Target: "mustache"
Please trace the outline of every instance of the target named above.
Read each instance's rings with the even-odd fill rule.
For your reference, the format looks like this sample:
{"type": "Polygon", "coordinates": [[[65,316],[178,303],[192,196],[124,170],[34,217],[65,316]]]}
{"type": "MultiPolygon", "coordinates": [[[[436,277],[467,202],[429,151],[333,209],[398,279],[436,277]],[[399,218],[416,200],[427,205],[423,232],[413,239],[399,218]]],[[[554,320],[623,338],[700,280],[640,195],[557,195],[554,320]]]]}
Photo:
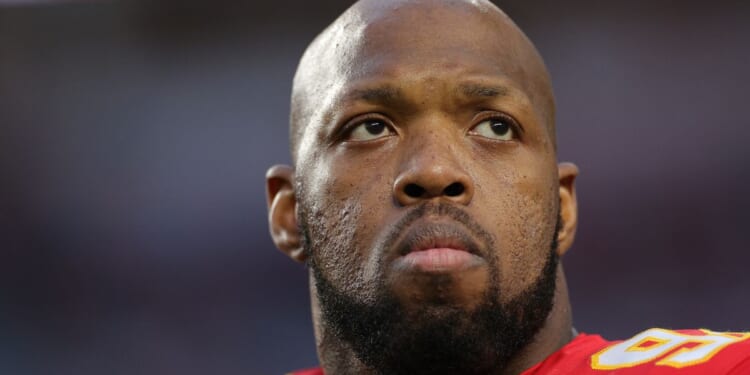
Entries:
{"type": "Polygon", "coordinates": [[[485,257],[487,251],[494,247],[494,240],[491,234],[487,231],[465,211],[453,204],[442,202],[436,203],[426,202],[414,208],[395,223],[387,233],[382,246],[383,250],[391,249],[402,236],[405,230],[415,222],[427,216],[435,216],[443,218],[449,218],[461,224],[475,238],[479,240],[479,245],[463,231],[452,225],[437,224],[430,228],[419,232],[407,239],[397,251],[402,255],[408,251],[408,247],[413,243],[419,241],[424,237],[451,236],[468,245],[470,252],[485,257]]]}

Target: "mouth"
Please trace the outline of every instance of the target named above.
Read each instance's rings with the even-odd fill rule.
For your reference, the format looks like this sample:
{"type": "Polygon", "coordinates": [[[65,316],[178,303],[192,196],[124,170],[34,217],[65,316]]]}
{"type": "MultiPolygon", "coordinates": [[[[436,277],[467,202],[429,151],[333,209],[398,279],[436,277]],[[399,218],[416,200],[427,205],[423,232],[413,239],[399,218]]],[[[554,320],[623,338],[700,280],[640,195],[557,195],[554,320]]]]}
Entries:
{"type": "Polygon", "coordinates": [[[399,270],[424,273],[447,273],[458,272],[485,265],[485,259],[481,256],[482,252],[477,244],[461,225],[453,222],[417,222],[410,226],[396,246],[398,256],[394,262],[394,267],[399,270]]]}

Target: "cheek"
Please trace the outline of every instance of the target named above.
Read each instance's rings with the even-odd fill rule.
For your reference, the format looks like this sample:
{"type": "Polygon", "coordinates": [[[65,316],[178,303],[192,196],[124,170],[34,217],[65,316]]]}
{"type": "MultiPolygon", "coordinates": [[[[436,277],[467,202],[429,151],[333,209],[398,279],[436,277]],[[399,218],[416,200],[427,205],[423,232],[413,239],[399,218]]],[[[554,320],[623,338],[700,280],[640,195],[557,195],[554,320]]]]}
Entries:
{"type": "Polygon", "coordinates": [[[555,234],[558,195],[555,180],[545,175],[525,173],[507,175],[492,192],[484,192],[483,196],[494,197],[485,200],[483,205],[489,208],[489,228],[494,228],[496,252],[495,258],[499,271],[499,285],[504,299],[510,299],[525,290],[536,281],[545,265],[550,249],[552,239],[555,234]]]}
{"type": "Polygon", "coordinates": [[[374,239],[377,231],[383,224],[376,219],[387,216],[385,210],[390,206],[385,203],[391,200],[388,179],[370,169],[360,167],[352,171],[340,162],[335,171],[318,171],[306,185],[317,189],[307,191],[305,200],[311,209],[308,219],[309,234],[316,262],[324,276],[336,287],[347,295],[361,299],[374,295],[377,283],[371,274],[377,263],[377,256],[372,251],[374,239]],[[357,175],[356,170],[371,172],[367,175],[357,175]]]}

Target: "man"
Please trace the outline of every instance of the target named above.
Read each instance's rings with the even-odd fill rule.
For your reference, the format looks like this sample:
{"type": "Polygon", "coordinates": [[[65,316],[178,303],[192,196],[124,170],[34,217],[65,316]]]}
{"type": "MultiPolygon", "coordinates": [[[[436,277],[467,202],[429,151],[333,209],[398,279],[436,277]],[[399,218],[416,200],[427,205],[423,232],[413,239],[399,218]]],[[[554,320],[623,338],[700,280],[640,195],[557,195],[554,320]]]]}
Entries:
{"type": "Polygon", "coordinates": [[[314,326],[321,367],[298,374],[665,374],[750,373],[750,334],[651,330],[619,343],[575,332],[561,259],[573,242],[577,220],[574,182],[579,170],[572,164],[556,162],[554,98],[547,69],[532,44],[507,16],[487,1],[400,1],[366,0],[356,3],[315,39],[300,61],[292,93],[291,144],[294,167],[274,166],[267,173],[270,230],[276,246],[295,260],[309,263],[314,326]]]}

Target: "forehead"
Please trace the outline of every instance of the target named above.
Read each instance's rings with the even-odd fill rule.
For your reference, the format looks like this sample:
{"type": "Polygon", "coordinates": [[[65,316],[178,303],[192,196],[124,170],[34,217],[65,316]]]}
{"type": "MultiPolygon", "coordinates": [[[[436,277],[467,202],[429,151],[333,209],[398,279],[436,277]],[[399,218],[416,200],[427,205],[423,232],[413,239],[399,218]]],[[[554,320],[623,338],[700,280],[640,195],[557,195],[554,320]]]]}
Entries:
{"type": "Polygon", "coordinates": [[[505,75],[522,82],[529,81],[520,75],[538,68],[534,49],[510,20],[497,10],[493,12],[463,2],[443,4],[439,2],[431,2],[427,5],[408,2],[390,6],[369,6],[354,10],[332,26],[324,35],[312,60],[317,60],[318,75],[352,80],[371,75],[399,76],[399,72],[405,70],[412,74],[416,73],[408,69],[418,66],[423,73],[439,68],[466,66],[471,64],[493,74],[505,75]]]}

